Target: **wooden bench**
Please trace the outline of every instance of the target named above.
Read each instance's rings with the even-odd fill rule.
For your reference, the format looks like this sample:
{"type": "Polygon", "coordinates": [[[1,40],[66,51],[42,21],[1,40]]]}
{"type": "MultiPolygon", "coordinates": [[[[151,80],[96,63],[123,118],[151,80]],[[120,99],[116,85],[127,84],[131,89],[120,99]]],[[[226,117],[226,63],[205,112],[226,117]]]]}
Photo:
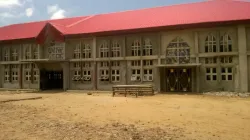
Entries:
{"type": "Polygon", "coordinates": [[[115,85],[112,87],[113,93],[113,97],[117,94],[124,94],[126,98],[127,94],[131,95],[132,94],[136,96],[136,97],[144,95],[154,95],[154,93],[153,86],[151,85],[115,85]]]}

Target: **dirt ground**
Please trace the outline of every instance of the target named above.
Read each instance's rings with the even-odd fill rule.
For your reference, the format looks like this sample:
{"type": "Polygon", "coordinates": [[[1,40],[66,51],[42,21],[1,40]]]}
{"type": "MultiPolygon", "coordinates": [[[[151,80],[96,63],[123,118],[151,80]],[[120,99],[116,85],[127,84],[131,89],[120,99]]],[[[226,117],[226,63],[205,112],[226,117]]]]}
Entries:
{"type": "Polygon", "coordinates": [[[15,94],[13,95],[0,93],[0,101],[9,97],[13,98],[23,96],[40,96],[44,98],[40,99],[0,103],[0,139],[3,140],[51,140],[60,140],[64,139],[79,140],[148,140],[233,140],[250,140],[250,98],[238,98],[218,97],[198,95],[160,95],[145,97],[111,97],[111,94],[96,94],[90,95],[79,93],[57,93],[35,94],[31,93],[25,94],[15,94]]]}

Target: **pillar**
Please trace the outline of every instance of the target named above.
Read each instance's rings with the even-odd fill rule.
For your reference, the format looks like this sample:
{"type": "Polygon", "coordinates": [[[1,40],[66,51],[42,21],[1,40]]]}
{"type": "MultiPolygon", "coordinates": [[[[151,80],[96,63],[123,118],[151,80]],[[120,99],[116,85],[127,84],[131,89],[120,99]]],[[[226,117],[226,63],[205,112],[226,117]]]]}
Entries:
{"type": "Polygon", "coordinates": [[[239,59],[239,87],[241,92],[247,92],[248,90],[248,72],[247,68],[248,64],[247,59],[247,50],[246,35],[246,31],[245,26],[241,25],[239,25],[237,29],[238,29],[238,43],[239,59]]]}
{"type": "MultiPolygon", "coordinates": [[[[198,93],[200,92],[200,66],[196,66],[196,68],[191,70],[195,70],[195,73],[193,73],[194,75],[195,76],[193,82],[195,79],[196,83],[195,85],[196,87],[197,88],[192,90],[195,91],[198,93]]],[[[194,39],[195,40],[194,53],[196,58],[195,63],[198,64],[199,64],[199,37],[198,32],[195,32],[194,39]]],[[[194,86],[193,88],[195,88],[194,86]]]]}
{"type": "Polygon", "coordinates": [[[92,63],[94,64],[93,67],[93,78],[94,90],[97,90],[97,82],[98,78],[97,73],[97,68],[96,55],[97,55],[96,52],[97,54],[96,47],[97,49],[96,44],[96,37],[94,37],[93,40],[92,54],[94,62],[92,63]]]}
{"type": "Polygon", "coordinates": [[[70,85],[69,84],[70,79],[71,81],[70,76],[70,67],[69,62],[65,62],[61,64],[61,65],[63,69],[63,90],[65,91],[69,89],[70,85]]]}

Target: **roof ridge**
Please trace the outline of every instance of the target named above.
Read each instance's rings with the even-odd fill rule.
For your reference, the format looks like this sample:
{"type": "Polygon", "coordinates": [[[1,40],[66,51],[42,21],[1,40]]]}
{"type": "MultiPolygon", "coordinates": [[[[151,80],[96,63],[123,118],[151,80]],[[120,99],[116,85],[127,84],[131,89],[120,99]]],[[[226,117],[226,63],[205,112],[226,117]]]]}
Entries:
{"type": "Polygon", "coordinates": [[[55,23],[47,22],[52,25],[56,25],[64,27],[66,26],[56,23],[55,23]]]}
{"type": "Polygon", "coordinates": [[[93,15],[91,16],[87,16],[87,17],[82,19],[78,21],[76,21],[76,22],[66,26],[67,27],[71,27],[82,22],[87,20],[97,15],[93,15]]]}

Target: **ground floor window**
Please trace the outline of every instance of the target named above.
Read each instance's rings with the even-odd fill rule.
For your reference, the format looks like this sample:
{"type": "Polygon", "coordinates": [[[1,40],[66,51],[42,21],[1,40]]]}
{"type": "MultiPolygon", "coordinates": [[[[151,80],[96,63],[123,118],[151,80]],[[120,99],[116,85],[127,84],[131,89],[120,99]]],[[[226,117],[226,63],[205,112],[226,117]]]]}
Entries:
{"type": "Polygon", "coordinates": [[[229,81],[233,80],[233,72],[232,67],[222,67],[221,70],[221,76],[223,77],[221,77],[223,81],[229,81]]]}
{"type": "Polygon", "coordinates": [[[120,71],[118,70],[112,70],[111,77],[112,82],[119,82],[120,80],[120,71]]]}
{"type": "Polygon", "coordinates": [[[81,78],[81,71],[79,70],[75,70],[73,76],[72,80],[75,81],[79,81],[81,78]]]}
{"type": "Polygon", "coordinates": [[[25,74],[25,80],[27,81],[31,81],[31,71],[26,71],[25,74]]]}
{"type": "Polygon", "coordinates": [[[143,81],[153,81],[153,70],[151,69],[144,69],[143,74],[143,81]]]}
{"type": "Polygon", "coordinates": [[[206,68],[206,80],[209,81],[216,81],[217,79],[217,69],[215,68],[206,68]]]}
{"type": "Polygon", "coordinates": [[[13,71],[12,74],[12,81],[14,82],[18,81],[18,72],[17,71],[13,71]]]}
{"type": "Polygon", "coordinates": [[[25,82],[29,82],[33,83],[34,82],[38,82],[39,80],[40,73],[38,68],[36,64],[35,64],[29,63],[31,64],[24,64],[23,68],[24,76],[25,79],[24,80],[25,82]]]}
{"type": "Polygon", "coordinates": [[[141,81],[141,70],[139,69],[132,69],[131,80],[132,81],[141,81]]]}
{"type": "Polygon", "coordinates": [[[38,82],[39,76],[39,72],[40,71],[37,70],[33,71],[33,80],[34,82],[38,82]]]}
{"type": "Polygon", "coordinates": [[[90,70],[83,70],[83,81],[91,81],[91,74],[90,70]]]}
{"type": "Polygon", "coordinates": [[[100,80],[103,81],[109,81],[109,70],[105,69],[106,70],[100,70],[100,80]]]}
{"type": "Polygon", "coordinates": [[[10,82],[10,72],[9,71],[5,71],[4,74],[4,81],[6,82],[10,82]]]}

